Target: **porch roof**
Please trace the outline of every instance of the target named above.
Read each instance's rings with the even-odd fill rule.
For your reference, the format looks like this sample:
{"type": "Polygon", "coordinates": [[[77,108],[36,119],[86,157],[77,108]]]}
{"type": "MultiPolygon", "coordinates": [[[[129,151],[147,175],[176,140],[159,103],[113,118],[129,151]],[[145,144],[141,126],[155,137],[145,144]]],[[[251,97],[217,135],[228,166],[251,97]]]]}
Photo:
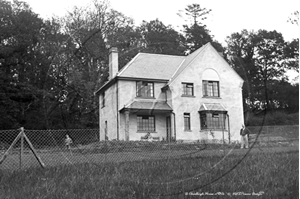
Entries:
{"type": "Polygon", "coordinates": [[[227,112],[226,108],[221,104],[219,103],[203,103],[200,108],[199,111],[199,112],[204,111],[214,111],[223,112],[227,112]]]}
{"type": "Polygon", "coordinates": [[[166,112],[170,112],[174,110],[165,102],[158,101],[152,102],[139,101],[135,101],[128,105],[123,107],[120,111],[121,112],[127,110],[125,109],[132,111],[145,111],[143,110],[151,111],[155,111],[155,112],[159,111],[166,112]]]}

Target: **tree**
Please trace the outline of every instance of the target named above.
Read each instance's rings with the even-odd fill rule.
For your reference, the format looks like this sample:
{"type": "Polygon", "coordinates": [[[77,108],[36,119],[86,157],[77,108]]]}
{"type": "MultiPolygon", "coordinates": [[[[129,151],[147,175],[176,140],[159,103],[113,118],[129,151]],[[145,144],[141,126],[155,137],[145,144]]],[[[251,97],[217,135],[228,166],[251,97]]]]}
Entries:
{"type": "Polygon", "coordinates": [[[185,8],[186,13],[184,13],[188,16],[192,17],[193,22],[193,26],[195,24],[206,26],[201,22],[207,18],[206,15],[207,15],[212,11],[211,9],[207,10],[206,8],[202,8],[201,9],[200,4],[190,4],[192,5],[188,5],[187,8],[185,8]]]}
{"type": "Polygon", "coordinates": [[[287,43],[284,49],[284,55],[286,58],[285,63],[288,69],[292,69],[298,72],[299,74],[299,39],[297,38],[298,39],[294,39],[290,42],[287,42],[287,43]]]}
{"type": "Polygon", "coordinates": [[[268,86],[267,82],[272,79],[282,77],[286,70],[286,66],[283,62],[285,57],[283,52],[285,44],[284,40],[281,34],[275,31],[271,31],[259,30],[255,38],[255,49],[254,47],[255,52],[254,61],[256,66],[258,70],[257,76],[263,83],[263,88],[265,95],[265,108],[271,108],[269,98],[268,90],[268,86]]]}
{"type": "Polygon", "coordinates": [[[250,31],[250,32],[246,30],[242,30],[241,33],[234,33],[226,39],[228,47],[225,52],[226,58],[238,74],[243,78],[245,82],[243,86],[243,98],[244,110],[251,109],[255,107],[257,102],[259,101],[254,93],[256,93],[256,87],[259,83],[259,81],[256,77],[256,70],[253,58],[254,54],[254,45],[253,40],[255,33],[250,31]]]}
{"type": "Polygon", "coordinates": [[[0,106],[4,114],[1,114],[2,120],[0,128],[14,128],[25,124],[28,114],[32,114],[38,109],[37,104],[42,95],[42,86],[44,82],[43,75],[47,69],[43,54],[38,51],[40,47],[41,31],[44,26],[42,19],[39,18],[37,14],[33,13],[30,8],[26,3],[17,1],[10,2],[1,0],[0,5],[0,80],[1,81],[0,88],[1,95],[0,106]]]}
{"type": "Polygon", "coordinates": [[[138,44],[136,37],[137,34],[133,27],[133,20],[125,16],[121,13],[115,10],[111,9],[106,1],[94,1],[89,7],[76,7],[66,16],[62,20],[65,34],[70,36],[71,41],[75,47],[68,55],[69,60],[66,69],[66,83],[63,89],[64,99],[61,104],[62,112],[66,113],[67,123],[67,127],[79,125],[83,126],[96,127],[98,122],[98,99],[93,92],[103,85],[108,79],[108,53],[110,47],[118,47],[120,58],[119,64],[120,68],[124,66],[126,61],[130,59],[134,56],[132,52],[135,51],[138,44]]]}
{"type": "MultiPolygon", "coordinates": [[[[223,52],[223,48],[221,44],[218,42],[213,40],[213,36],[210,33],[206,26],[203,22],[206,18],[207,20],[207,15],[212,11],[211,9],[201,8],[199,4],[190,4],[192,5],[188,5],[185,9],[185,14],[188,18],[192,18],[192,22],[183,26],[186,40],[185,44],[188,50],[188,53],[191,53],[204,45],[209,42],[211,42],[214,47],[220,52],[223,52]]],[[[178,15],[182,16],[181,14],[178,15]]]]}
{"type": "Polygon", "coordinates": [[[272,80],[268,82],[270,87],[269,91],[270,101],[272,101],[274,105],[274,108],[281,110],[285,110],[285,111],[290,113],[294,113],[299,111],[299,84],[292,85],[292,84],[287,81],[284,78],[280,80],[272,80]]]}
{"type": "Polygon", "coordinates": [[[262,108],[269,109],[274,108],[273,102],[270,98],[270,82],[273,80],[278,79],[284,76],[284,73],[288,67],[286,63],[286,57],[283,50],[286,48],[286,44],[280,32],[272,31],[260,30],[256,32],[249,32],[244,30],[240,33],[235,33],[226,39],[228,45],[227,54],[230,56],[229,61],[236,70],[247,82],[245,85],[246,89],[245,102],[252,108],[262,108]]]}
{"type": "Polygon", "coordinates": [[[184,37],[177,32],[170,26],[165,26],[162,22],[157,19],[149,22],[144,21],[138,29],[141,35],[144,48],[143,52],[157,53],[161,54],[182,55],[183,55],[184,51],[183,42],[184,37]]]}
{"type": "Polygon", "coordinates": [[[298,26],[299,26],[299,11],[295,11],[295,13],[294,11],[288,19],[288,23],[289,22],[298,26]]]}

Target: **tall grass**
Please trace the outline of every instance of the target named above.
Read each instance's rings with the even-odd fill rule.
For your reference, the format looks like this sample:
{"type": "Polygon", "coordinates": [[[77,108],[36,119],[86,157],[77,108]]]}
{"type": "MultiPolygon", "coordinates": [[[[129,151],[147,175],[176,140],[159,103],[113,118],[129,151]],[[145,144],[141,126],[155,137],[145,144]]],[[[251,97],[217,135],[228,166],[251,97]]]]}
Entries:
{"type": "Polygon", "coordinates": [[[298,125],[299,123],[299,113],[296,113],[290,114],[283,112],[279,111],[276,111],[272,112],[267,112],[267,114],[260,113],[262,114],[258,115],[255,115],[251,113],[249,113],[248,117],[245,118],[245,122],[247,126],[259,126],[266,125],[264,126],[281,125],[298,125]]]}
{"type": "Polygon", "coordinates": [[[265,197],[274,198],[293,198],[298,197],[299,183],[298,167],[299,152],[288,152],[286,153],[260,153],[250,154],[244,158],[240,155],[232,155],[223,159],[217,156],[158,160],[147,160],[134,162],[92,164],[83,164],[55,167],[43,169],[38,168],[21,171],[16,171],[9,173],[0,171],[0,198],[31,198],[29,199],[42,198],[84,199],[91,198],[182,198],[189,192],[231,193],[238,192],[250,193],[262,191],[265,197]]]}

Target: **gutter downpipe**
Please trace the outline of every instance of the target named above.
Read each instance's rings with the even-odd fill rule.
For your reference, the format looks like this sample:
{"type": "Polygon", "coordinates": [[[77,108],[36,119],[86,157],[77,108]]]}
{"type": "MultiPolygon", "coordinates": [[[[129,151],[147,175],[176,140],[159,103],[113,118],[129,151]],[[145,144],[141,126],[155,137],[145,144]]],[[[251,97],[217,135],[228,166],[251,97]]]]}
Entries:
{"type": "Polygon", "coordinates": [[[97,96],[98,95],[95,95],[99,98],[98,106],[99,104],[99,135],[98,133],[99,139],[99,143],[101,140],[101,126],[102,128],[101,123],[101,106],[100,102],[101,104],[100,95],[97,96]]]}
{"type": "Polygon", "coordinates": [[[229,114],[227,114],[228,120],[228,141],[230,145],[230,123],[229,114]]]}
{"type": "Polygon", "coordinates": [[[118,84],[118,80],[116,80],[116,101],[117,105],[116,103],[117,113],[117,139],[119,142],[119,109],[118,111],[119,107],[119,95],[118,97],[119,93],[118,84]]]}

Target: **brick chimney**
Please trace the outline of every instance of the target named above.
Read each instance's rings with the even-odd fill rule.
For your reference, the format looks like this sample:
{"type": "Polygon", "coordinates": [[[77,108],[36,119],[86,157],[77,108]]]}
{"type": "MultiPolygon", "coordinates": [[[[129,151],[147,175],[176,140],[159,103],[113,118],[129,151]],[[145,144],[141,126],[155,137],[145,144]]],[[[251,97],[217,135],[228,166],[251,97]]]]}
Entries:
{"type": "Polygon", "coordinates": [[[118,71],[118,49],[115,47],[111,47],[109,51],[109,80],[110,80],[115,77],[118,71]]]}

